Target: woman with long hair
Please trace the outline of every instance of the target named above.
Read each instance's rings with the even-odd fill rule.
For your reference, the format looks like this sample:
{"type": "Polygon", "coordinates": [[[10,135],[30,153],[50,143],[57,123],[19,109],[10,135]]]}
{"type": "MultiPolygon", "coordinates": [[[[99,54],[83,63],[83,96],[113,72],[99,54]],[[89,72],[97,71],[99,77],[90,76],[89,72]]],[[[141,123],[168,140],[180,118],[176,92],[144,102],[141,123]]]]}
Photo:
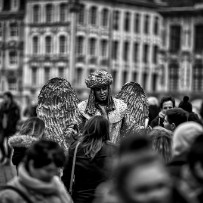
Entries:
{"type": "Polygon", "coordinates": [[[83,133],[79,142],[75,143],[70,147],[68,160],[63,173],[62,180],[66,186],[67,190],[69,190],[71,178],[71,174],[73,162],[73,156],[76,151],[76,157],[74,175],[75,175],[74,182],[74,186],[72,196],[74,203],[81,203],[86,202],[91,203],[93,200],[96,187],[101,183],[107,180],[108,177],[109,167],[106,167],[106,161],[111,161],[115,153],[116,149],[115,145],[109,142],[110,138],[109,133],[109,123],[107,119],[102,116],[94,116],[85,125],[83,133]],[[78,148],[75,147],[78,146],[78,148]]]}

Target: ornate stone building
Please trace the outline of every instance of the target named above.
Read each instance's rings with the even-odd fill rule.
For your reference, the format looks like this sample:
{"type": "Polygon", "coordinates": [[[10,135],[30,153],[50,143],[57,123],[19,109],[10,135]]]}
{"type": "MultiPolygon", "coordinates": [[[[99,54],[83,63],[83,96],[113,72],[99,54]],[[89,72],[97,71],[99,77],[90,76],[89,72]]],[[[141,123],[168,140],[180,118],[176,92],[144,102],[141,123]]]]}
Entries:
{"type": "Polygon", "coordinates": [[[23,23],[24,25],[25,4],[25,0],[0,0],[0,91],[11,91],[15,94],[22,93],[22,88],[23,90],[22,83],[23,64],[24,38],[24,30],[23,23]]]}
{"type": "Polygon", "coordinates": [[[114,78],[113,90],[118,91],[125,82],[132,81],[137,81],[149,92],[153,92],[159,90],[159,64],[158,51],[161,45],[160,30],[160,26],[162,23],[162,17],[156,10],[158,5],[148,0],[136,1],[127,0],[111,1],[103,0],[99,1],[87,0],[80,1],[80,9],[77,15],[76,26],[75,63],[74,70],[70,72],[70,52],[71,17],[66,0],[51,0],[53,1],[43,0],[39,1],[35,0],[27,0],[25,23],[25,38],[24,83],[24,94],[31,92],[37,94],[44,83],[51,77],[61,76],[72,80],[72,85],[77,89],[81,89],[85,88],[85,78],[93,71],[97,69],[105,69],[111,72],[114,78]]]}
{"type": "Polygon", "coordinates": [[[163,92],[180,93],[186,94],[194,96],[195,95],[200,97],[199,93],[203,91],[203,1],[188,0],[170,1],[168,0],[168,6],[164,8],[161,8],[160,13],[163,17],[162,36],[163,46],[161,50],[161,60],[162,74],[161,87],[163,92]]]}

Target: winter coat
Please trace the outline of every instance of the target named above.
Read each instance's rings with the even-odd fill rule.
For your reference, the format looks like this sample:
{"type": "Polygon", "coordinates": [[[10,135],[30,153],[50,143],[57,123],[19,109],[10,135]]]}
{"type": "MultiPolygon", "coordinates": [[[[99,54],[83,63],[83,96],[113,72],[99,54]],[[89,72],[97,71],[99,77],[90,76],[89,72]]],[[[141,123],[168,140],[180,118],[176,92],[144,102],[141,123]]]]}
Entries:
{"type": "Polygon", "coordinates": [[[151,121],[150,126],[153,128],[157,126],[165,127],[164,126],[163,124],[164,120],[164,119],[159,117],[159,115],[151,121]]]}
{"type": "Polygon", "coordinates": [[[17,124],[20,119],[20,110],[18,106],[15,102],[10,102],[12,103],[8,106],[6,103],[2,103],[1,107],[0,108],[0,120],[1,124],[0,126],[2,129],[0,130],[3,130],[4,136],[8,137],[16,133],[16,130],[17,124]],[[6,128],[3,128],[3,124],[2,126],[3,120],[5,114],[7,117],[7,121],[6,128]]]}
{"type": "MultiPolygon", "coordinates": [[[[106,162],[108,161],[112,162],[111,158],[112,160],[113,155],[115,155],[116,149],[115,145],[109,142],[110,143],[104,143],[103,147],[101,149],[96,155],[93,159],[90,158],[85,155],[83,148],[79,145],[78,151],[77,152],[75,168],[75,182],[73,192],[73,199],[74,203],[91,203],[94,198],[94,194],[96,189],[99,184],[105,181],[109,178],[109,174],[108,173],[109,171],[106,166],[106,162]]],[[[69,191],[69,187],[72,167],[73,157],[75,149],[76,148],[72,146],[69,150],[69,159],[64,169],[62,179],[67,189],[69,191]]]]}
{"type": "Polygon", "coordinates": [[[16,135],[13,136],[9,138],[8,142],[9,144],[13,149],[12,161],[13,165],[15,165],[17,169],[19,164],[23,159],[26,151],[33,143],[34,143],[40,139],[37,138],[32,136],[16,134],[16,135]]]}
{"type": "MultiPolygon", "coordinates": [[[[18,188],[19,189],[26,194],[29,199],[34,203],[40,202],[41,203],[72,203],[71,197],[69,195],[66,191],[64,186],[58,177],[53,177],[52,181],[47,183],[35,178],[31,177],[23,165],[19,165],[19,175],[13,178],[8,184],[18,188]]],[[[17,193],[14,191],[7,189],[8,190],[4,190],[0,191],[0,203],[26,203],[24,199],[17,193]]]]}

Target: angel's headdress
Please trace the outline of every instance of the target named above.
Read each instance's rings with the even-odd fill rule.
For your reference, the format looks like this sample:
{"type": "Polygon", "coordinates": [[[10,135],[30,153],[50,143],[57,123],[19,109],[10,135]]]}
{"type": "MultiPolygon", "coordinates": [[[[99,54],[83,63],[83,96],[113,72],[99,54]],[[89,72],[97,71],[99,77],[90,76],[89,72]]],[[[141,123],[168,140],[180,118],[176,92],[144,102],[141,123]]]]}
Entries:
{"type": "Polygon", "coordinates": [[[85,82],[88,88],[91,88],[91,91],[88,99],[88,103],[85,112],[89,114],[90,115],[94,115],[97,109],[96,106],[97,106],[95,98],[94,89],[95,88],[105,86],[109,86],[109,91],[107,107],[107,111],[111,111],[115,109],[115,105],[113,101],[113,99],[111,95],[110,85],[112,84],[113,80],[112,75],[106,71],[102,70],[97,70],[89,75],[85,82]]]}
{"type": "Polygon", "coordinates": [[[74,90],[66,79],[60,78],[53,78],[48,81],[42,88],[38,97],[38,104],[37,111],[38,117],[42,119],[45,123],[45,136],[49,139],[53,140],[59,143],[63,148],[67,149],[69,143],[67,143],[67,139],[69,132],[69,127],[77,123],[76,115],[78,110],[77,105],[79,101],[74,90]]]}

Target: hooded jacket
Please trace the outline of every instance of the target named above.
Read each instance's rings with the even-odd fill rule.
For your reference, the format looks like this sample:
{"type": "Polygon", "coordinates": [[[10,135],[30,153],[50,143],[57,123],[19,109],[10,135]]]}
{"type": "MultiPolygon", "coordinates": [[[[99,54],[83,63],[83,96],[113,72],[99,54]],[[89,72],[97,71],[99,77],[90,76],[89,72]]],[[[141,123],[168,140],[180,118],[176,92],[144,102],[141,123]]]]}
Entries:
{"type": "Polygon", "coordinates": [[[8,142],[11,147],[12,147],[14,151],[13,152],[12,161],[13,165],[15,165],[17,169],[19,164],[23,159],[26,151],[33,143],[34,143],[40,139],[37,138],[32,136],[26,135],[21,135],[17,134],[9,138],[8,142]]]}

